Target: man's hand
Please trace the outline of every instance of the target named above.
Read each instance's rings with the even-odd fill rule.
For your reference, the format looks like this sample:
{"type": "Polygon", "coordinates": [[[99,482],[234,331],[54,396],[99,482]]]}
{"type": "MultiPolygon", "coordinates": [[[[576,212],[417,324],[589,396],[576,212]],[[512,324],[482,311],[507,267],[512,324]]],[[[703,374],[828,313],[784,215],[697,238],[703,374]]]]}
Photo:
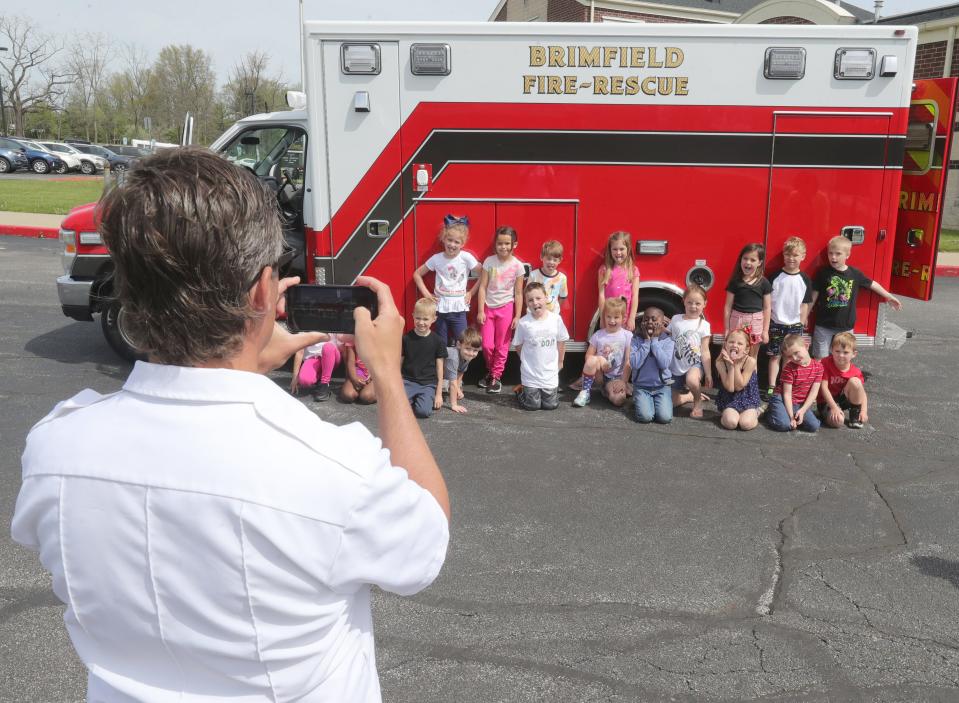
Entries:
{"type": "Polygon", "coordinates": [[[389,289],[383,282],[371,277],[359,276],[355,284],[367,287],[377,295],[378,307],[378,315],[375,321],[371,319],[369,310],[363,307],[357,307],[354,311],[356,353],[369,370],[370,376],[379,379],[394,377],[399,378],[400,373],[401,343],[404,325],[404,321],[397,309],[389,289]]]}
{"type": "Polygon", "coordinates": [[[267,373],[281,367],[297,352],[310,346],[324,341],[329,338],[327,334],[320,332],[305,332],[294,334],[275,321],[271,339],[259,354],[257,360],[258,370],[262,373],[267,373]]]}

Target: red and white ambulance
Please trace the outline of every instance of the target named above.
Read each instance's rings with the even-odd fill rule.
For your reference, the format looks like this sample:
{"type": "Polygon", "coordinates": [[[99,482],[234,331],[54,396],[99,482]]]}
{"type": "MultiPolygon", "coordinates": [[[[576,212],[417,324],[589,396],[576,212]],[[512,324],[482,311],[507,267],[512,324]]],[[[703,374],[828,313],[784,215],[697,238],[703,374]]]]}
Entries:
{"type": "MultiPolygon", "coordinates": [[[[656,303],[670,312],[681,309],[680,292],[691,281],[711,289],[706,313],[715,330],[721,331],[724,288],[743,244],[762,241],[768,250],[767,270],[781,266],[781,244],[792,235],[802,236],[810,249],[802,268],[811,274],[823,263],[826,240],[840,234],[854,242],[850,263],[898,295],[927,299],[931,294],[952,121],[956,80],[913,81],[917,31],[914,27],[780,25],[461,23],[308,23],[304,26],[306,91],[291,98],[296,109],[241,119],[211,146],[274,187],[287,218],[287,238],[304,252],[297,265],[310,283],[351,283],[362,273],[386,280],[408,313],[417,297],[411,274],[437,247],[444,214],[468,215],[471,225],[467,247],[480,259],[491,253],[495,227],[509,224],[518,230],[517,257],[537,267],[543,240],[562,241],[571,298],[563,314],[573,339],[569,349],[582,349],[595,322],[598,269],[609,233],[630,231],[641,278],[641,305],[656,303]]],[[[109,255],[97,242],[92,208],[73,212],[64,222],[66,275],[58,281],[65,314],[86,320],[101,311],[108,340],[123,353],[122,310],[109,300],[109,255]]],[[[884,307],[869,293],[860,296],[856,334],[864,347],[885,342],[884,307]]]]}

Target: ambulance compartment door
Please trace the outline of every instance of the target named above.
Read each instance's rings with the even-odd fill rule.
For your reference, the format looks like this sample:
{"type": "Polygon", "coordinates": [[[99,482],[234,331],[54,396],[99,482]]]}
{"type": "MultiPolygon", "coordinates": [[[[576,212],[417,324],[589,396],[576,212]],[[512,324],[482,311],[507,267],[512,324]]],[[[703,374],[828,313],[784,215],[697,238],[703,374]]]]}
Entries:
{"type": "Polygon", "coordinates": [[[398,134],[401,120],[399,89],[400,61],[398,43],[358,39],[346,41],[323,41],[321,51],[323,83],[323,114],[320,119],[325,120],[327,156],[327,183],[330,212],[330,256],[315,258],[318,282],[322,274],[327,283],[352,284],[361,273],[381,277],[395,291],[402,290],[406,282],[403,278],[405,264],[402,237],[402,165],[398,134]]]}
{"type": "Polygon", "coordinates": [[[957,78],[936,79],[916,80],[909,113],[902,178],[898,203],[898,212],[890,289],[893,294],[928,301],[932,294],[952,138],[957,78]]]}
{"type": "MultiPolygon", "coordinates": [[[[833,236],[846,235],[854,242],[850,262],[867,276],[885,282],[880,248],[888,248],[881,234],[882,222],[892,222],[893,184],[895,176],[889,158],[893,156],[897,166],[899,157],[889,138],[893,113],[791,111],[775,112],[765,242],[767,254],[766,269],[772,271],[781,268],[783,243],[791,236],[800,236],[807,244],[807,256],[801,267],[811,279],[819,267],[826,264],[826,242],[833,236]]],[[[864,295],[857,300],[857,331],[875,328],[875,311],[870,310],[870,296],[864,295]]]]}
{"type": "MultiPolygon", "coordinates": [[[[541,266],[540,252],[543,241],[554,239],[560,242],[564,250],[559,270],[566,274],[569,296],[562,309],[562,316],[569,331],[573,336],[574,310],[573,294],[575,283],[577,201],[568,200],[506,200],[474,198],[424,198],[414,201],[414,269],[424,263],[431,255],[442,251],[438,237],[446,214],[469,218],[470,235],[465,249],[474,255],[481,264],[486,257],[494,254],[494,233],[499,226],[508,225],[517,230],[519,239],[514,255],[532,269],[541,266]]],[[[411,315],[413,303],[419,295],[412,283],[406,289],[407,315],[411,315]]],[[[429,274],[424,277],[428,289],[433,290],[433,275],[429,274]]],[[[474,321],[477,308],[474,301],[470,308],[469,320],[474,321]]]]}

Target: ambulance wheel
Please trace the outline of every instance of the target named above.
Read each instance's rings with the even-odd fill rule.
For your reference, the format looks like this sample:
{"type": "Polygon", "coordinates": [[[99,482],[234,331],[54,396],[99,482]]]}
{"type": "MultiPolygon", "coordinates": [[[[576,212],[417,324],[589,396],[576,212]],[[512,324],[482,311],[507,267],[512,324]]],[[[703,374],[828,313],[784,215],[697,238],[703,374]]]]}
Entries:
{"type": "Polygon", "coordinates": [[[123,326],[124,314],[123,307],[119,301],[114,300],[104,307],[101,313],[101,328],[107,342],[114,352],[127,361],[132,362],[147,358],[137,350],[132,340],[125,331],[123,326]]]}
{"type": "Polygon", "coordinates": [[[665,320],[668,322],[673,315],[682,313],[684,309],[681,296],[661,289],[640,289],[639,294],[639,303],[637,309],[637,316],[636,321],[638,326],[644,310],[651,306],[658,307],[664,312],[665,320]]]}

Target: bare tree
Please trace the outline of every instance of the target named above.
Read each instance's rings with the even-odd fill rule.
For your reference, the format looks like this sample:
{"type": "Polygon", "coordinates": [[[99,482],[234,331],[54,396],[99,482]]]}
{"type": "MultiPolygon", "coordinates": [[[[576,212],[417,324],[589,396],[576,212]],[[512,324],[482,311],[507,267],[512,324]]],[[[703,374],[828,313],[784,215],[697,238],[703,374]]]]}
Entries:
{"type": "Polygon", "coordinates": [[[3,83],[7,99],[13,110],[16,134],[23,137],[24,116],[27,111],[42,103],[57,103],[72,80],[69,70],[55,65],[53,61],[63,46],[55,39],[40,33],[33,21],[26,17],[0,17],[0,36],[4,36],[10,50],[2,63],[3,83]]]}
{"type": "Polygon", "coordinates": [[[92,136],[94,141],[99,141],[97,109],[102,103],[102,89],[106,77],[111,46],[108,37],[100,33],[87,33],[76,40],[72,46],[67,63],[74,77],[73,90],[83,109],[83,117],[87,139],[91,139],[90,126],[92,121],[93,132],[92,136]]]}
{"type": "Polygon", "coordinates": [[[124,65],[123,75],[125,79],[127,106],[135,131],[140,128],[142,118],[146,116],[145,111],[149,94],[151,69],[146,52],[136,45],[131,43],[123,44],[120,52],[124,65]]]}

